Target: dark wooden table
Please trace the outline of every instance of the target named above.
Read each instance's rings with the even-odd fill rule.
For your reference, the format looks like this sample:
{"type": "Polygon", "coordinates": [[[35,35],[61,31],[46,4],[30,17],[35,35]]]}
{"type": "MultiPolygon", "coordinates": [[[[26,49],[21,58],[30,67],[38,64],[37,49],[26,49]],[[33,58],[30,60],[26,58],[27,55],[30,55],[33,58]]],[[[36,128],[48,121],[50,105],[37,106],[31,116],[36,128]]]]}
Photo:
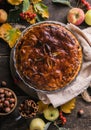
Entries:
{"type": "MultiPolygon", "coordinates": [[[[12,89],[16,94],[18,98],[18,103],[17,107],[13,113],[9,115],[4,117],[0,117],[0,130],[27,130],[30,120],[31,119],[25,120],[26,119],[21,119],[18,121],[16,121],[16,117],[17,118],[19,114],[18,113],[18,107],[21,102],[29,96],[24,92],[15,84],[13,79],[11,75],[10,66],[10,54],[11,50],[6,42],[4,42],[1,38],[0,40],[0,84],[2,81],[6,81],[7,83],[7,87],[12,89]]],[[[76,104],[76,108],[73,110],[71,114],[66,115],[67,119],[67,122],[64,127],[67,128],[69,128],[69,130],[91,130],[91,103],[87,103],[84,101],[83,100],[80,95],[77,98],[76,104]],[[84,116],[80,118],[78,118],[77,113],[79,109],[83,109],[84,111],[84,116]]],[[[67,18],[66,20],[67,13],[70,8],[66,6],[59,4],[53,4],[51,0],[44,0],[44,2],[49,8],[50,16],[49,20],[53,20],[62,22],[66,24],[67,22],[67,18]]],[[[75,0],[71,0],[72,5],[75,7],[77,6],[77,1],[75,0]]],[[[84,23],[79,26],[82,30],[83,29],[87,27],[89,27],[84,23]]],[[[55,130],[57,129],[53,126],[50,126],[49,130],[55,130]]],[[[0,5],[0,8],[5,8],[8,6],[6,5],[0,5]]],[[[90,95],[91,93],[91,89],[89,89],[90,95]]],[[[90,2],[91,4],[91,0],[87,0],[90,2]]],[[[31,97],[32,99],[32,96],[31,97]]]]}

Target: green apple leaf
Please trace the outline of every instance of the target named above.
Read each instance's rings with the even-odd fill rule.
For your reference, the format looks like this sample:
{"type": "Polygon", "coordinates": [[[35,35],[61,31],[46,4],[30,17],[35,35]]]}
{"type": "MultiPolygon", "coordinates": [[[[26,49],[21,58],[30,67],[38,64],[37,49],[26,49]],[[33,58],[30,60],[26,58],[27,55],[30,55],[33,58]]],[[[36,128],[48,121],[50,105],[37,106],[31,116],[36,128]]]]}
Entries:
{"type": "Polygon", "coordinates": [[[52,0],[53,3],[58,3],[66,5],[70,7],[72,7],[71,4],[69,0],[52,0]]]}
{"type": "Polygon", "coordinates": [[[47,122],[49,123],[46,123],[44,130],[47,130],[52,122],[47,122]]]}
{"type": "Polygon", "coordinates": [[[34,9],[36,13],[42,16],[42,18],[48,18],[49,16],[48,7],[41,2],[37,2],[39,3],[34,4],[34,9]]]}
{"type": "Polygon", "coordinates": [[[24,12],[28,10],[30,6],[30,0],[23,0],[23,5],[22,12],[24,12]]]}

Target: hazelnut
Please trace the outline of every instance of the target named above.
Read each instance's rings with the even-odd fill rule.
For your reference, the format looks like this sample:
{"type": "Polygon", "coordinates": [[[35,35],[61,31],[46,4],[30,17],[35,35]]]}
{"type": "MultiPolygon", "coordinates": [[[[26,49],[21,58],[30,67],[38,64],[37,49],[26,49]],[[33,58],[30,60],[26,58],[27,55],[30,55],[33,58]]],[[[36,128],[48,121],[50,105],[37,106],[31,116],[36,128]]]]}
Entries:
{"type": "Polygon", "coordinates": [[[0,103],[0,108],[4,107],[3,106],[3,103],[0,103]]]}
{"type": "Polygon", "coordinates": [[[3,98],[5,97],[1,98],[1,101],[4,102],[5,98],[3,98]]]}
{"type": "Polygon", "coordinates": [[[0,94],[0,98],[3,98],[5,95],[6,94],[0,94]]]}
{"type": "Polygon", "coordinates": [[[6,98],[8,94],[8,91],[6,89],[5,92],[6,98]]]}
{"type": "Polygon", "coordinates": [[[13,96],[12,95],[12,93],[10,92],[6,92],[6,96],[9,97],[13,96]]]}
{"type": "Polygon", "coordinates": [[[13,103],[9,106],[12,108],[13,108],[15,104],[13,103]]]}
{"type": "Polygon", "coordinates": [[[4,88],[7,84],[5,81],[2,81],[1,84],[4,88]]]}
{"type": "Polygon", "coordinates": [[[10,98],[10,103],[14,103],[15,101],[15,99],[14,98],[10,98]]]}
{"type": "Polygon", "coordinates": [[[0,94],[3,94],[4,93],[4,89],[0,89],[0,94]]]}
{"type": "Polygon", "coordinates": [[[84,110],[82,109],[80,109],[77,114],[78,114],[79,118],[80,117],[84,115],[84,110]]]}
{"type": "Polygon", "coordinates": [[[5,106],[9,106],[10,105],[8,100],[5,100],[4,103],[5,106]]]}
{"type": "Polygon", "coordinates": [[[6,107],[5,110],[6,113],[10,112],[12,110],[8,107],[6,107]]]}

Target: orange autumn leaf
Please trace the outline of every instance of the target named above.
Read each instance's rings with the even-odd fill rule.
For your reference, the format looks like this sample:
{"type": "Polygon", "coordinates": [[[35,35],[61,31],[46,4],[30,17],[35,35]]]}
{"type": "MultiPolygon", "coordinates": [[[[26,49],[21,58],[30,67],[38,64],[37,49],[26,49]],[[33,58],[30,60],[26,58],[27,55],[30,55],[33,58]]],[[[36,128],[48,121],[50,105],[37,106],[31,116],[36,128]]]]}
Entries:
{"type": "Polygon", "coordinates": [[[12,5],[17,5],[21,4],[23,0],[7,0],[8,3],[12,5]]]}

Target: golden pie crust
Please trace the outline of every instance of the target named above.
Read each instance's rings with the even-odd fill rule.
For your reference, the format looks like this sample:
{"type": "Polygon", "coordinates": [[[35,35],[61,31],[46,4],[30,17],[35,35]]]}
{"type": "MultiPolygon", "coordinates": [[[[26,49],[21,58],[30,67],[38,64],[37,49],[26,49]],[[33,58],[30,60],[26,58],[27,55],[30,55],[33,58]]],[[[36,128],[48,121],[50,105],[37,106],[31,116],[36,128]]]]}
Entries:
{"type": "Polygon", "coordinates": [[[74,80],[78,73],[81,67],[82,61],[82,50],[80,45],[78,41],[74,35],[67,29],[63,26],[59,24],[51,23],[41,23],[40,24],[36,24],[36,25],[31,27],[25,31],[23,35],[20,39],[16,46],[16,54],[15,52],[16,66],[18,71],[22,78],[30,85],[39,90],[50,91],[57,90],[61,88],[65,87],[74,80]]]}

